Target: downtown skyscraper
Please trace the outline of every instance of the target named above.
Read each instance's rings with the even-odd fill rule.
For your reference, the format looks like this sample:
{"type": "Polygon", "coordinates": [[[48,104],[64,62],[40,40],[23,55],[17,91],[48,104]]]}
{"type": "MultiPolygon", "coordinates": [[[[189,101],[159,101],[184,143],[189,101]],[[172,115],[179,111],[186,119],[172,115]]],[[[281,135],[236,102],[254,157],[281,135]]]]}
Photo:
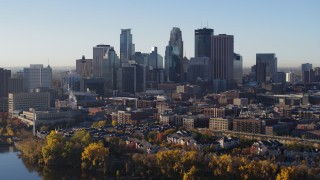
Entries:
{"type": "Polygon", "coordinates": [[[131,29],[121,29],[120,40],[120,59],[122,63],[127,62],[129,61],[131,57],[135,52],[135,47],[133,43],[132,42],[132,38],[131,29]]]}
{"type": "Polygon", "coordinates": [[[116,88],[117,78],[116,79],[117,73],[117,71],[120,67],[120,61],[113,47],[109,45],[98,45],[95,47],[93,47],[93,77],[96,78],[100,78],[104,79],[106,86],[106,87],[109,92],[116,88]]]}
{"type": "Polygon", "coordinates": [[[233,73],[234,53],[234,38],[232,35],[220,34],[219,35],[213,36],[212,39],[212,51],[211,53],[213,65],[213,79],[233,80],[233,73]]]}
{"type": "Polygon", "coordinates": [[[168,46],[166,46],[165,57],[165,80],[169,82],[181,82],[184,78],[184,73],[182,68],[183,60],[183,48],[182,33],[180,29],[180,28],[175,27],[171,30],[170,37],[170,38],[168,46]]]}
{"type": "Polygon", "coordinates": [[[9,70],[5,70],[7,69],[0,68],[0,98],[8,97],[8,81],[11,76],[11,71],[9,70]]]}
{"type": "Polygon", "coordinates": [[[200,29],[196,29],[195,32],[195,57],[209,57],[211,60],[212,62],[211,53],[212,47],[211,43],[211,39],[214,33],[214,30],[209,28],[204,28],[200,29]]]}
{"type": "Polygon", "coordinates": [[[37,88],[51,88],[52,86],[52,68],[49,66],[45,67],[44,68],[42,64],[31,64],[29,68],[24,68],[23,75],[24,92],[29,92],[34,89],[37,88]]]}
{"type": "Polygon", "coordinates": [[[273,81],[273,77],[274,79],[277,73],[277,58],[275,54],[273,53],[259,53],[257,54],[256,55],[256,78],[258,83],[268,82],[273,81]]]}

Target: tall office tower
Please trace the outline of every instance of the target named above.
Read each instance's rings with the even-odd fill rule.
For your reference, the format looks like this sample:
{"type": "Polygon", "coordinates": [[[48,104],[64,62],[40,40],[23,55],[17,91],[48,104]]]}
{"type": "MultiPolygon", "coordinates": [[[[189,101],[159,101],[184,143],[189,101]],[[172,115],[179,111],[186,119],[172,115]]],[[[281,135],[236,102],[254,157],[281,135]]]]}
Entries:
{"type": "Polygon", "coordinates": [[[272,82],[272,79],[276,76],[277,70],[277,58],[275,54],[273,53],[258,53],[260,54],[256,54],[256,73],[257,81],[258,83],[267,82],[272,82]]]}
{"type": "Polygon", "coordinates": [[[119,68],[117,76],[117,82],[118,80],[117,88],[120,92],[135,93],[136,91],[136,79],[137,81],[136,74],[136,66],[132,66],[128,64],[123,64],[121,68],[119,68]]]}
{"type": "Polygon", "coordinates": [[[286,82],[286,73],[284,72],[277,72],[277,74],[274,80],[275,83],[280,83],[285,84],[286,82]]]}
{"type": "Polygon", "coordinates": [[[148,60],[149,54],[147,53],[135,52],[135,53],[132,57],[132,59],[136,61],[136,63],[146,65],[148,64],[148,60]]]}
{"type": "Polygon", "coordinates": [[[320,67],[315,67],[314,70],[315,75],[320,75],[320,67]]]}
{"type": "Polygon", "coordinates": [[[8,93],[22,93],[23,91],[23,77],[19,78],[20,77],[11,77],[13,78],[9,78],[8,81],[8,93]]]}
{"type": "Polygon", "coordinates": [[[166,46],[165,55],[165,80],[168,82],[174,82],[176,83],[181,81],[181,75],[182,67],[181,60],[179,57],[179,51],[178,47],[174,46],[166,46]]]}
{"type": "Polygon", "coordinates": [[[182,33],[180,29],[181,28],[176,27],[172,27],[174,28],[172,29],[170,35],[169,46],[177,47],[179,51],[179,53],[178,54],[180,59],[184,58],[183,57],[183,48],[182,33]]]}
{"type": "Polygon", "coordinates": [[[166,48],[165,61],[165,75],[166,81],[176,82],[180,82],[182,81],[183,73],[183,65],[182,67],[183,61],[183,47],[182,34],[180,29],[176,27],[175,27],[171,30],[169,44],[166,48]]]}
{"type": "Polygon", "coordinates": [[[314,70],[314,82],[320,82],[320,67],[315,67],[314,70]]]}
{"type": "Polygon", "coordinates": [[[192,83],[199,82],[210,82],[212,77],[209,64],[210,63],[210,59],[207,57],[200,57],[196,58],[191,58],[187,66],[187,81],[192,83]]]}
{"type": "Polygon", "coordinates": [[[8,96],[8,80],[11,76],[11,71],[9,70],[5,70],[7,69],[0,68],[0,98],[7,98],[8,96]]]}
{"type": "Polygon", "coordinates": [[[212,49],[213,71],[213,79],[218,79],[233,80],[233,73],[234,53],[234,38],[232,35],[220,34],[212,37],[212,49]]]}
{"type": "Polygon", "coordinates": [[[108,90],[113,90],[117,88],[116,84],[117,80],[116,75],[117,75],[117,71],[120,67],[121,66],[120,61],[115,51],[114,52],[114,48],[109,45],[97,45],[97,46],[93,48],[93,77],[98,78],[103,78],[105,81],[108,90]]]}
{"type": "Polygon", "coordinates": [[[88,78],[93,77],[93,60],[91,59],[86,59],[85,56],[82,56],[82,58],[77,60],[76,61],[76,72],[81,75],[81,76],[86,77],[88,78]]]}
{"type": "Polygon", "coordinates": [[[0,112],[3,112],[8,110],[8,79],[9,81],[11,74],[11,72],[12,71],[1,68],[0,69],[0,112]]]}
{"type": "Polygon", "coordinates": [[[234,57],[233,70],[233,78],[237,83],[238,86],[242,86],[243,69],[243,60],[241,55],[239,54],[234,53],[234,57]]]}
{"type": "Polygon", "coordinates": [[[157,47],[152,47],[151,50],[151,52],[148,57],[148,61],[147,65],[150,66],[154,69],[163,69],[163,58],[162,56],[158,54],[158,50],[157,47]]]}
{"type": "Polygon", "coordinates": [[[291,83],[295,83],[295,74],[293,72],[289,72],[287,73],[286,74],[286,82],[291,83]]]}
{"type": "Polygon", "coordinates": [[[121,62],[128,62],[128,61],[134,53],[134,44],[132,44],[132,38],[131,29],[121,29],[120,40],[120,56],[121,62]]]}
{"type": "Polygon", "coordinates": [[[134,63],[136,64],[131,64],[131,66],[135,66],[136,74],[136,92],[145,92],[146,90],[146,66],[142,64],[138,64],[134,63]]]}
{"type": "Polygon", "coordinates": [[[195,57],[209,57],[212,61],[211,57],[211,53],[212,49],[211,39],[214,33],[214,30],[212,29],[203,28],[201,29],[196,29],[195,32],[195,57]]]}
{"type": "Polygon", "coordinates": [[[314,81],[314,73],[313,69],[309,69],[311,70],[305,71],[303,73],[303,83],[313,83],[314,81]]]}
{"type": "Polygon", "coordinates": [[[29,92],[34,89],[37,88],[51,88],[52,86],[52,70],[50,66],[45,67],[44,68],[42,64],[31,64],[29,68],[24,68],[24,73],[23,77],[24,89],[25,92],[29,92]]]}
{"type": "Polygon", "coordinates": [[[67,72],[62,74],[62,84],[65,89],[66,90],[71,89],[69,90],[76,91],[80,91],[80,84],[82,77],[81,75],[73,71],[69,71],[67,72]]]}
{"type": "Polygon", "coordinates": [[[308,63],[305,63],[301,65],[301,79],[304,83],[305,78],[304,77],[305,71],[309,71],[312,70],[312,64],[308,63]]]}

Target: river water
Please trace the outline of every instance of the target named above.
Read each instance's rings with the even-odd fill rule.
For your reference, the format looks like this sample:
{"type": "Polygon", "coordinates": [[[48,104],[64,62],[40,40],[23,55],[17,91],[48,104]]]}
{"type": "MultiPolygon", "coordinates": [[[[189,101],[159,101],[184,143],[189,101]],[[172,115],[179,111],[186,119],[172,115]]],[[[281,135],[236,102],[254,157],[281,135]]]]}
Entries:
{"type": "Polygon", "coordinates": [[[15,148],[11,146],[12,147],[0,147],[0,179],[7,180],[33,180],[42,179],[37,172],[32,170],[28,170],[26,166],[24,164],[21,158],[19,158],[19,153],[15,148]]]}
{"type": "Polygon", "coordinates": [[[48,180],[71,179],[93,179],[97,180],[104,179],[115,179],[115,177],[109,176],[102,173],[89,173],[83,172],[79,169],[66,168],[54,169],[47,167],[37,167],[29,163],[25,160],[19,157],[20,153],[15,147],[12,146],[8,147],[0,147],[0,180],[33,180],[44,179],[48,180]]]}

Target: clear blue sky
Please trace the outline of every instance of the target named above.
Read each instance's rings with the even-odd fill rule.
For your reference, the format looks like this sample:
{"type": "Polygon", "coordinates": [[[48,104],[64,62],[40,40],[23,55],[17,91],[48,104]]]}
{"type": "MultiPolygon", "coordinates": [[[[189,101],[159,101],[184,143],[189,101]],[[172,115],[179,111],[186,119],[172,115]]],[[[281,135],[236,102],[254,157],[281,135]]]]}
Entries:
{"type": "Polygon", "coordinates": [[[182,31],[186,57],[194,57],[194,30],[201,27],[206,26],[213,28],[215,34],[230,34],[235,36],[235,51],[243,56],[245,67],[255,64],[255,53],[276,53],[278,58],[278,66],[298,66],[302,63],[308,62],[320,66],[320,0],[270,0],[266,1],[250,0],[198,0],[161,0],[157,1],[147,0],[116,0],[112,1],[104,0],[19,0],[0,0],[0,67],[15,66],[26,66],[37,63],[46,65],[49,59],[51,66],[75,66],[75,60],[83,55],[92,59],[92,47],[98,44],[109,44],[114,46],[119,56],[119,42],[120,28],[132,28],[133,41],[136,45],[136,51],[149,52],[152,46],[158,46],[160,54],[164,56],[164,49],[168,42],[172,27],[180,27],[182,31]]]}

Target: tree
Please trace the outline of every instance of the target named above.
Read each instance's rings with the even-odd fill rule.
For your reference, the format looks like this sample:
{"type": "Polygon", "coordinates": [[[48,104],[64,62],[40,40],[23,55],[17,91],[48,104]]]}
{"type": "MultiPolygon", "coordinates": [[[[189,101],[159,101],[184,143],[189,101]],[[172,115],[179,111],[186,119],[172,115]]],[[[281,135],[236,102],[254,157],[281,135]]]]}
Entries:
{"type": "Polygon", "coordinates": [[[106,121],[104,120],[96,122],[95,121],[92,125],[92,128],[97,128],[106,126],[106,121]]]}
{"type": "Polygon", "coordinates": [[[182,154],[183,153],[179,150],[170,150],[166,151],[162,151],[157,153],[156,155],[157,163],[162,173],[170,178],[172,178],[176,176],[179,176],[181,172],[181,167],[180,162],[182,154]]]}
{"type": "Polygon", "coordinates": [[[183,180],[194,180],[196,178],[196,174],[198,170],[195,166],[192,166],[188,172],[184,173],[183,180]]]}
{"type": "Polygon", "coordinates": [[[279,180],[289,180],[293,178],[294,176],[294,169],[296,168],[292,167],[284,167],[286,168],[282,168],[280,172],[277,176],[276,179],[279,180]]]}
{"type": "Polygon", "coordinates": [[[94,169],[104,167],[105,157],[109,155],[109,151],[108,149],[104,147],[102,143],[91,143],[86,147],[82,153],[81,159],[82,161],[82,165],[81,163],[82,168],[87,169],[94,169]]]}
{"type": "Polygon", "coordinates": [[[168,129],[163,132],[165,135],[171,134],[175,132],[175,129],[168,129]]]}
{"type": "Polygon", "coordinates": [[[73,136],[72,135],[71,141],[75,143],[79,143],[80,145],[84,147],[90,144],[91,140],[90,134],[87,131],[83,130],[79,130],[81,131],[76,131],[73,136]]]}
{"type": "Polygon", "coordinates": [[[155,131],[150,131],[147,136],[149,142],[154,142],[156,139],[158,133],[155,131]]]}
{"type": "Polygon", "coordinates": [[[165,140],[166,136],[164,133],[158,133],[156,137],[156,142],[159,143],[163,142],[165,140]]]}
{"type": "Polygon", "coordinates": [[[116,126],[118,124],[117,120],[112,120],[112,126],[116,126]]]}
{"type": "Polygon", "coordinates": [[[51,165],[55,165],[59,164],[64,161],[64,160],[67,156],[67,154],[65,150],[66,146],[66,140],[64,136],[55,132],[56,131],[51,131],[49,135],[48,135],[46,139],[46,143],[44,147],[42,147],[42,153],[43,159],[45,164],[51,165]]]}

